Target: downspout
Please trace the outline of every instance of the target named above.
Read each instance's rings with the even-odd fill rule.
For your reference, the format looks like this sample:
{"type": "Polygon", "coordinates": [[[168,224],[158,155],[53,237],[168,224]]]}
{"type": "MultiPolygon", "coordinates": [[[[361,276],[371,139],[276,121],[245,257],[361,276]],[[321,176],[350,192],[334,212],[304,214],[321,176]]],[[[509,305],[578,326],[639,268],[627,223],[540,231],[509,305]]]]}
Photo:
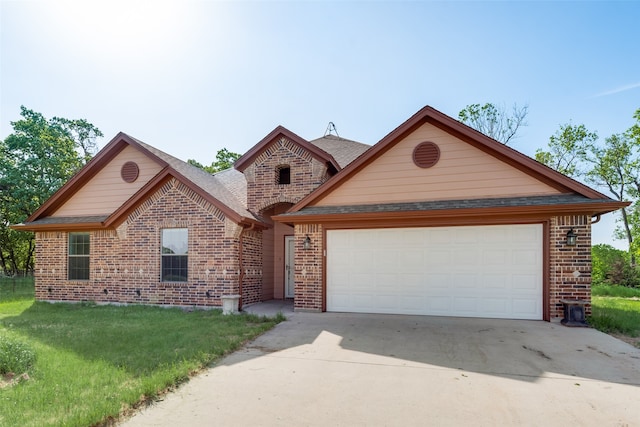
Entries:
{"type": "Polygon", "coordinates": [[[243,236],[245,231],[250,231],[255,228],[255,224],[252,223],[248,228],[244,226],[241,231],[239,237],[238,247],[239,253],[238,251],[239,271],[239,291],[238,293],[240,296],[238,304],[238,310],[242,312],[243,300],[243,283],[245,275],[243,265],[243,236]]]}
{"type": "Polygon", "coordinates": [[[590,224],[594,224],[599,222],[601,218],[601,215],[600,214],[596,214],[598,215],[592,216],[592,221],[591,219],[590,224]],[[593,220],[594,216],[595,218],[597,219],[593,220]]]}

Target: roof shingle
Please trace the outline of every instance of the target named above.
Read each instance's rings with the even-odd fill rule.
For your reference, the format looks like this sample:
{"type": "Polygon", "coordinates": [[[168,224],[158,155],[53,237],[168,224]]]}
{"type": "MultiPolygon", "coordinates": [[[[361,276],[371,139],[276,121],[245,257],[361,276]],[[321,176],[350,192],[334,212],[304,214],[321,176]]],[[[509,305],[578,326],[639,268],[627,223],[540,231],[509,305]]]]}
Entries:
{"type": "Polygon", "coordinates": [[[310,143],[332,155],[342,169],[370,148],[369,145],[332,135],[326,135],[322,137],[311,141],[310,143]]]}

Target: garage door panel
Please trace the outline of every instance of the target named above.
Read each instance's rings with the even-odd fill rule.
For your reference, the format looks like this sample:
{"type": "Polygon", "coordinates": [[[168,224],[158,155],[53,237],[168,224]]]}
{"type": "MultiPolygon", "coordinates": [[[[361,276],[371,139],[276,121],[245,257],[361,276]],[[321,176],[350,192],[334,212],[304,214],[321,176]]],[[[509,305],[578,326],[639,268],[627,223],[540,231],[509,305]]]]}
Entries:
{"type": "Polygon", "coordinates": [[[505,265],[510,257],[510,253],[505,250],[498,250],[495,249],[486,251],[482,255],[483,263],[486,264],[498,267],[505,265]]]}
{"type": "Polygon", "coordinates": [[[370,288],[375,290],[376,293],[392,293],[396,294],[398,285],[397,285],[401,280],[397,274],[382,274],[375,277],[372,282],[375,286],[370,288]]]}
{"type": "Polygon", "coordinates": [[[539,263],[540,255],[534,250],[514,250],[511,254],[511,260],[514,265],[527,266],[537,265],[539,263]]]}
{"type": "Polygon", "coordinates": [[[478,279],[477,275],[470,272],[463,272],[461,273],[452,275],[450,282],[448,287],[459,289],[475,289],[478,285],[477,283],[478,279]]]}
{"type": "Polygon", "coordinates": [[[423,236],[430,241],[435,245],[448,245],[451,241],[451,237],[446,230],[439,228],[426,229],[425,232],[426,236],[423,236]]]}
{"type": "Polygon", "coordinates": [[[368,266],[371,262],[373,260],[378,270],[395,269],[399,268],[399,257],[400,255],[397,250],[396,252],[392,252],[388,250],[384,250],[369,258],[368,266]]]}
{"type": "Polygon", "coordinates": [[[413,295],[403,295],[399,297],[399,303],[413,313],[417,314],[421,314],[424,310],[425,304],[425,298],[421,295],[415,294],[413,295]]]}
{"type": "Polygon", "coordinates": [[[501,292],[505,292],[509,288],[510,282],[510,275],[500,274],[495,274],[486,274],[481,277],[479,287],[489,290],[496,290],[501,292]]]}
{"type": "Polygon", "coordinates": [[[463,227],[456,227],[454,228],[449,228],[451,231],[450,241],[452,241],[458,244],[469,245],[477,243],[482,240],[482,235],[481,230],[471,228],[463,227]]]}
{"type": "Polygon", "coordinates": [[[528,242],[535,242],[541,240],[542,231],[542,227],[520,227],[518,228],[514,228],[511,232],[513,241],[528,242]]]}
{"type": "Polygon", "coordinates": [[[511,241],[511,234],[510,230],[504,229],[496,230],[482,230],[482,237],[483,241],[495,245],[505,244],[511,241]]]}
{"type": "Polygon", "coordinates": [[[446,273],[425,273],[425,291],[428,292],[428,289],[446,289],[451,287],[451,283],[450,279],[451,275],[446,273]]]}
{"type": "Polygon", "coordinates": [[[446,248],[442,248],[439,252],[427,252],[424,256],[425,264],[431,266],[435,266],[450,265],[452,261],[453,257],[452,252],[446,248]]]}
{"type": "MultiPolygon", "coordinates": [[[[399,279],[402,283],[405,291],[405,293],[417,294],[421,295],[423,291],[425,284],[424,276],[421,274],[415,274],[408,273],[399,275],[399,279]]],[[[398,287],[398,283],[393,283],[394,288],[398,287]]]]}
{"type": "Polygon", "coordinates": [[[376,252],[364,250],[352,254],[346,253],[341,254],[344,260],[345,261],[340,264],[351,267],[348,269],[363,272],[371,270],[368,265],[373,257],[376,256],[376,252]]]}
{"type": "Polygon", "coordinates": [[[374,296],[367,294],[359,294],[353,296],[353,304],[356,309],[360,312],[366,312],[374,303],[374,296]]]}
{"type": "Polygon", "coordinates": [[[425,260],[424,251],[420,250],[416,250],[415,252],[411,252],[403,254],[398,261],[398,267],[403,271],[415,273],[423,272],[424,268],[425,260]]]}
{"type": "Polygon", "coordinates": [[[453,311],[462,315],[466,315],[474,318],[477,314],[478,309],[477,305],[479,301],[478,302],[478,298],[472,297],[454,297],[452,303],[452,311],[453,311]]]}
{"type": "Polygon", "coordinates": [[[538,277],[534,275],[525,275],[513,274],[512,288],[514,289],[524,291],[529,291],[533,293],[537,293],[539,289],[538,277]]]}
{"type": "Polygon", "coordinates": [[[426,304],[426,314],[450,315],[449,314],[451,311],[452,298],[448,296],[435,296],[427,299],[426,304]]]}
{"type": "Polygon", "coordinates": [[[481,260],[481,255],[477,249],[461,248],[456,251],[455,260],[455,267],[458,269],[465,269],[469,270],[473,269],[480,264],[481,260]]]}
{"type": "Polygon", "coordinates": [[[423,228],[359,230],[327,230],[327,310],[332,311],[348,311],[378,313],[420,314],[535,319],[542,319],[542,226],[538,224],[516,225],[423,228]]]}
{"type": "Polygon", "coordinates": [[[510,300],[506,298],[482,298],[481,301],[482,304],[486,313],[494,316],[495,317],[499,317],[503,315],[508,312],[511,304],[510,300]]]}
{"type": "Polygon", "coordinates": [[[541,310],[541,305],[537,298],[532,298],[526,299],[513,299],[512,303],[513,305],[513,310],[522,313],[526,313],[533,317],[541,310]]]}

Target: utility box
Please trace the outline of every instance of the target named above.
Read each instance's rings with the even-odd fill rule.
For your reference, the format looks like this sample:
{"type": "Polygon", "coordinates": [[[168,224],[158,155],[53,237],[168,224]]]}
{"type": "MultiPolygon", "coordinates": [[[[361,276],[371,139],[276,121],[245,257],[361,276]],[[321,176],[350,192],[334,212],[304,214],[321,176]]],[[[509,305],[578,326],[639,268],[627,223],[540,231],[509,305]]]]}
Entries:
{"type": "Polygon", "coordinates": [[[586,324],[585,307],[589,302],[584,300],[568,300],[564,299],[560,301],[564,307],[564,318],[560,321],[563,325],[571,327],[588,327],[587,322],[586,324]]]}

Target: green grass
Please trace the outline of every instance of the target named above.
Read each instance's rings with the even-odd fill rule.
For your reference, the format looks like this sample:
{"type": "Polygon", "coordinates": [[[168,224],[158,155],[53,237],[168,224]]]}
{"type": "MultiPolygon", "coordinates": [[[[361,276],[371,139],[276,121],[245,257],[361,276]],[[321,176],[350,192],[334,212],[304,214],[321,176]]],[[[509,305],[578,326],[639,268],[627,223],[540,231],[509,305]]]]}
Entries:
{"type": "Polygon", "coordinates": [[[621,286],[603,285],[597,285],[592,287],[592,314],[588,319],[588,323],[593,327],[605,333],[621,334],[631,337],[638,337],[640,334],[640,289],[621,286]]]}
{"type": "Polygon", "coordinates": [[[135,406],[184,381],[194,372],[207,366],[273,326],[281,319],[270,319],[247,315],[223,316],[219,310],[185,312],[179,309],[138,306],[117,307],[88,304],[51,304],[33,301],[32,295],[0,300],[0,335],[25,342],[36,351],[36,361],[29,373],[30,380],[0,390],[0,425],[41,426],[84,426],[104,423],[135,406]]]}
{"type": "Polygon", "coordinates": [[[640,298],[640,288],[632,288],[623,286],[613,285],[606,285],[594,285],[592,288],[592,296],[604,296],[626,298],[633,298],[635,297],[640,298]]]}
{"type": "Polygon", "coordinates": [[[616,297],[610,297],[592,296],[592,316],[589,317],[588,321],[590,325],[599,330],[606,333],[617,333],[633,337],[637,337],[640,333],[640,299],[632,299],[616,297]]]}

